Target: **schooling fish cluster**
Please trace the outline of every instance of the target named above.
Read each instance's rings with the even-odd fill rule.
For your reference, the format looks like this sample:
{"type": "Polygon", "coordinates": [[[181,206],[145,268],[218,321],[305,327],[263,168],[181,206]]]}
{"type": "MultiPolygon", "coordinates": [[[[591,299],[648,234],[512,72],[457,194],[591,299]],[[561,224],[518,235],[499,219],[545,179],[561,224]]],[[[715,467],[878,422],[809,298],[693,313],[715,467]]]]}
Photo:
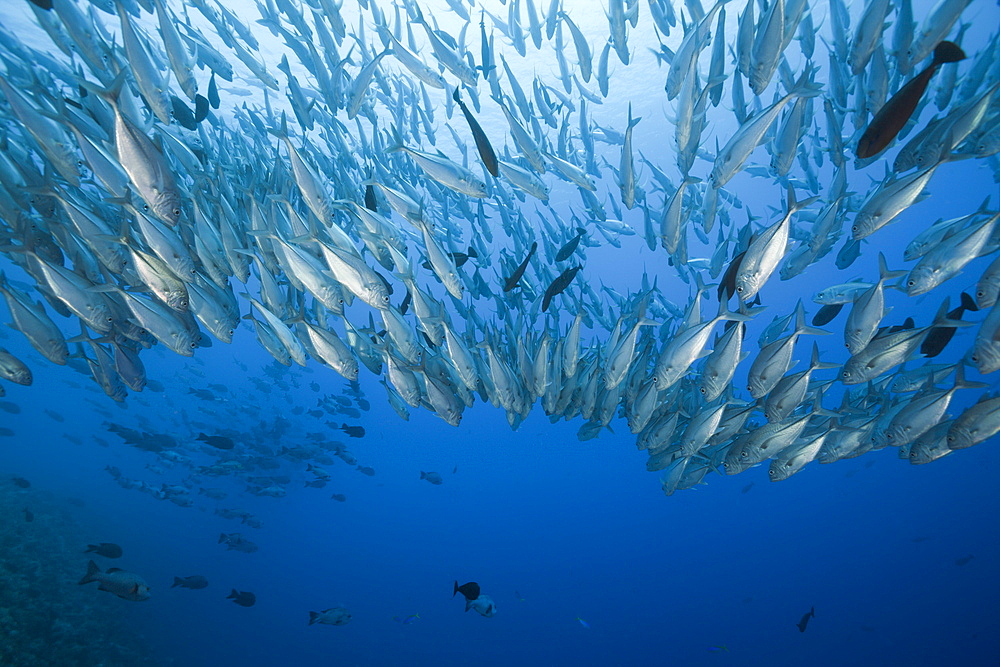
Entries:
{"type": "MultiPolygon", "coordinates": [[[[258,2],[260,18],[252,27],[219,2],[147,0],[32,0],[30,10],[59,53],[37,50],[22,34],[0,29],[4,134],[0,152],[0,237],[7,262],[34,281],[24,288],[0,274],[0,286],[15,326],[53,364],[85,360],[95,381],[117,402],[148,382],[139,353],[157,342],[186,357],[215,339],[229,344],[242,318],[251,322],[260,344],[285,366],[314,359],[354,381],[361,365],[386,379],[389,404],[402,416],[422,406],[456,427],[476,396],[503,409],[516,429],[538,400],[550,419],[583,417],[580,439],[596,437],[621,412],[649,458],[649,471],[665,470],[664,493],[695,486],[712,469],[734,474],[770,459],[771,480],[786,479],[815,458],[827,463],[891,445],[916,464],[983,441],[1000,431],[1000,399],[989,396],[953,419],[947,410],[957,391],[984,386],[966,379],[966,364],[984,375],[1000,368],[1000,258],[989,266],[956,312],[944,301],[937,316],[884,324],[887,288],[918,296],[940,287],[977,259],[1000,250],[999,216],[988,206],[930,226],[906,248],[910,271],[893,271],[882,259],[879,280],[827,287],[815,297],[823,307],[809,327],[802,304],[767,325],[748,371],[747,395],[733,385],[737,367],[747,355],[747,324],[757,320],[773,273],[790,280],[827,255],[848,229],[835,264],[844,270],[860,256],[861,240],[876,234],[921,199],[934,174],[953,160],[977,160],[998,171],[1000,62],[996,32],[973,58],[960,46],[971,13],[996,18],[996,9],[964,0],[941,0],[919,21],[910,1],[869,0],[852,13],[843,1],[747,0],[727,39],[726,0],[705,10],[700,2],[608,0],[608,33],[597,59],[572,7],[511,0],[502,16],[453,0],[444,19],[462,27],[453,34],[412,0],[343,7],[330,0],[258,2]],[[629,111],[624,132],[592,123],[587,108],[608,99],[614,69],[630,65],[641,21],[652,28],[675,140],[667,158],[651,160],[632,147],[640,120],[629,111]],[[654,279],[625,294],[596,286],[602,277],[586,267],[586,247],[620,244],[641,212],[645,244],[676,277],[696,287],[685,310],[674,305],[654,279]],[[851,356],[834,378],[812,377],[826,368],[816,345],[808,369],[789,375],[798,337],[817,334],[849,303],[845,341],[851,356]],[[730,215],[745,205],[726,185],[751,178],[786,195],[785,211],[769,224],[737,224],[730,215]],[[935,356],[948,344],[964,312],[989,309],[968,355],[951,365],[925,365],[891,373],[918,355],[935,356]],[[859,197],[854,171],[885,161],[887,175],[859,197]],[[278,80],[254,31],[283,44],[278,80]],[[486,132],[476,118],[492,112],[505,118],[509,132],[486,132]],[[538,63],[533,81],[519,81],[514,54],[538,63]],[[837,381],[845,387],[838,411],[822,406],[823,397],[837,381]],[[719,279],[717,315],[701,314],[713,279],[719,279]],[[52,313],[77,319],[80,333],[68,338],[52,313]],[[728,86],[737,128],[731,131],[721,100],[728,86]],[[899,136],[907,139],[890,166],[882,156],[899,136]],[[468,33],[479,9],[478,61],[468,33]],[[761,144],[771,153],[768,166],[750,161],[761,144]],[[922,124],[919,111],[933,102],[941,113],[922,124]],[[448,158],[438,135],[443,127],[454,141],[448,158]],[[689,257],[689,246],[707,248],[709,258],[689,257]],[[255,90],[220,86],[238,77],[255,90]],[[937,75],[937,94],[924,94],[937,75]]],[[[0,350],[0,378],[30,385],[28,366],[0,350]]],[[[202,441],[221,450],[239,446],[227,435],[205,434],[202,441]]],[[[655,83],[641,94],[659,97],[660,69],[655,83]]]]}

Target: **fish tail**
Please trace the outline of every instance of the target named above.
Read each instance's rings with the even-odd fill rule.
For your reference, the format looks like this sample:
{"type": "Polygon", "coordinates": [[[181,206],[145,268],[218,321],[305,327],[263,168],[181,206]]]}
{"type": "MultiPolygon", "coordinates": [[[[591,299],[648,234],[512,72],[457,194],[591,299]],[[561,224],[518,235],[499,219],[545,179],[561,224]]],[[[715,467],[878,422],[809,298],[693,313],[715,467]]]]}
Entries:
{"type": "Polygon", "coordinates": [[[175,576],[174,578],[174,582],[171,587],[172,588],[181,585],[184,581],[180,578],[175,576]]]}
{"type": "Polygon", "coordinates": [[[319,612],[310,611],[309,614],[310,614],[309,625],[312,625],[317,622],[318,617],[321,616],[319,612]]]}
{"type": "Polygon", "coordinates": [[[953,62],[957,62],[966,58],[966,54],[958,45],[953,42],[945,40],[939,43],[934,50],[933,64],[935,65],[953,62]]]}
{"type": "Polygon", "coordinates": [[[115,108],[117,105],[117,101],[129,70],[127,67],[122,67],[119,71],[110,85],[106,88],[100,86],[92,82],[80,79],[79,84],[84,88],[102,97],[115,108]]]}
{"type": "Polygon", "coordinates": [[[402,137],[397,127],[393,124],[390,125],[392,136],[393,143],[384,150],[388,153],[399,152],[404,150],[404,146],[402,137]]]}
{"type": "Polygon", "coordinates": [[[89,560],[86,574],[78,583],[81,585],[96,581],[96,575],[100,573],[100,568],[93,560],[89,560]]]}

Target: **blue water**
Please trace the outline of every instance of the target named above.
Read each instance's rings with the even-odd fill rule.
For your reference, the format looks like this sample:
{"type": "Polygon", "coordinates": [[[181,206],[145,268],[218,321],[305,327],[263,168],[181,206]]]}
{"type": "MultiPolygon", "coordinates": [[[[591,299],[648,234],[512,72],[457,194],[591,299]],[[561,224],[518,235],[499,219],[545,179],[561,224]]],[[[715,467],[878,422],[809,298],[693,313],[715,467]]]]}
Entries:
{"type": "MultiPolygon", "coordinates": [[[[362,367],[359,388],[371,407],[359,419],[325,414],[318,419],[292,411],[348,389],[346,380],[312,360],[305,369],[277,367],[244,322],[230,347],[218,342],[185,360],[157,345],[142,354],[150,378],[161,381],[165,391],[133,393],[121,407],[106,398],[90,378],[47,362],[16,331],[0,330],[0,344],[31,365],[35,382],[28,388],[4,382],[5,402],[21,410],[0,412],[0,425],[15,433],[0,439],[0,484],[10,486],[0,531],[49,531],[61,568],[73,557],[84,576],[86,543],[113,542],[123,546],[124,557],[99,563],[140,573],[153,589],[148,602],[126,602],[89,586],[83,590],[104,604],[98,611],[140,639],[155,663],[165,665],[524,665],[988,665],[1000,654],[1000,547],[996,482],[1000,453],[996,438],[921,467],[910,465],[891,447],[826,466],[814,462],[785,482],[769,483],[766,463],[732,478],[711,472],[697,488],[663,497],[659,472],[650,474],[623,417],[593,440],[579,441],[580,419],[551,423],[539,407],[513,432],[502,411],[478,400],[454,429],[425,409],[413,409],[406,423],[389,407],[377,378],[362,367]],[[290,476],[283,499],[251,495],[241,473],[215,477],[196,472],[225,454],[195,447],[188,420],[245,432],[284,424],[280,439],[259,438],[281,468],[248,474],[290,476]],[[305,463],[277,451],[310,443],[305,434],[318,431],[344,444],[373,477],[334,457],[327,486],[308,489],[305,463]],[[107,428],[109,423],[175,436],[193,465],[168,467],[157,455],[128,446],[107,428]],[[193,507],[183,507],[116,484],[106,467],[155,486],[193,481],[193,507]],[[451,587],[475,580],[498,606],[492,619],[468,612],[451,587]],[[308,625],[309,611],[345,606],[353,617],[345,626],[308,625]],[[227,552],[218,535],[238,532],[260,545],[256,553],[227,552]],[[261,519],[259,530],[213,514],[217,507],[242,509],[261,519]],[[170,588],[174,576],[207,576],[207,589],[170,588]],[[232,588],[256,593],[257,605],[245,609],[225,599],[232,588]],[[218,401],[202,401],[188,391],[212,384],[226,385],[218,401]],[[353,439],[323,423],[363,425],[366,437],[353,439]],[[196,493],[199,487],[224,489],[229,497],[217,501],[196,493]],[[31,481],[31,489],[17,490],[7,480],[16,474],[31,481]],[[21,505],[37,508],[35,522],[22,525],[21,505]],[[794,626],[811,607],[816,611],[804,633],[794,626]],[[443,476],[440,487],[419,478],[422,470],[443,476]],[[66,511],[72,528],[49,518],[66,511]]],[[[745,348],[754,354],[762,327],[803,299],[811,318],[818,307],[808,300],[819,289],[857,277],[875,279],[881,250],[892,268],[903,267],[902,246],[934,220],[970,213],[998,189],[986,160],[942,165],[928,188],[930,196],[864,243],[860,259],[843,272],[834,266],[835,252],[787,283],[774,276],[761,293],[766,310],[749,328],[745,348]]],[[[657,97],[664,74],[635,37],[636,65],[614,63],[611,99],[589,109],[600,122],[623,130],[628,101],[644,119],[636,131],[636,147],[675,176],[670,105],[657,97]],[[649,96],[635,90],[654,78],[649,96]]],[[[588,250],[585,279],[634,295],[644,269],[658,277],[669,299],[684,308],[691,295],[659,249],[651,253],[641,239],[642,215],[638,208],[623,217],[640,235],[588,250]]],[[[889,324],[911,316],[928,323],[942,300],[968,290],[993,258],[981,258],[924,298],[888,292],[889,324]]],[[[746,207],[729,211],[738,229],[748,210],[772,221],[785,193],[773,181],[740,174],[727,187],[746,207]]],[[[970,55],[982,49],[1000,17],[992,3],[975,2],[977,22],[964,38],[970,55]]],[[[825,361],[846,361],[841,335],[846,309],[818,339],[825,361]]],[[[596,57],[607,36],[603,11],[581,16],[596,57]]],[[[977,327],[960,330],[939,362],[954,363],[971,347],[977,327]]],[[[722,106],[708,113],[723,141],[734,129],[728,85],[722,106]]],[[[862,171],[850,170],[851,188],[863,194],[884,172],[884,159],[862,171]]],[[[575,189],[558,184],[551,203],[565,216],[581,207],[575,189]]],[[[541,59],[516,59],[518,71],[554,78],[556,66],[541,59]]],[[[42,597],[60,598],[41,558],[35,580],[42,597]]],[[[483,112],[486,131],[504,137],[507,127],[495,108],[483,112]]],[[[958,392],[950,412],[956,415],[980,396],[981,390],[958,392]]],[[[798,342],[795,371],[804,369],[814,337],[798,342]]],[[[4,613],[25,614],[26,600],[0,598],[4,613]]],[[[17,281],[31,281],[2,255],[0,268],[17,281]]],[[[0,561],[17,558],[17,540],[5,542],[0,561]]],[[[691,257],[710,255],[691,233],[691,257]]],[[[599,146],[605,158],[617,165],[618,147],[599,146]]],[[[600,193],[619,196],[609,172],[600,193]]],[[[840,385],[823,404],[830,410],[840,403],[840,385]]],[[[744,385],[749,359],[738,369],[735,386],[744,385]]],[[[824,193],[832,175],[828,163],[820,173],[824,193]]],[[[769,156],[759,147],[751,162],[766,165],[769,156]]],[[[931,3],[913,3],[920,21],[931,3]]],[[[715,298],[703,304],[703,314],[715,313],[715,298]]],[[[702,160],[695,170],[704,177],[712,165],[702,160]]],[[[31,23],[21,7],[9,16],[31,23]]],[[[607,331],[585,332],[602,344],[607,331]]],[[[639,25],[650,30],[644,2],[639,25]]],[[[76,324],[58,319],[69,336],[76,324]]],[[[925,108],[918,128],[934,115],[925,108]]],[[[77,586],[63,575],[58,587],[77,586]]],[[[729,9],[730,24],[743,8],[729,9]]]]}

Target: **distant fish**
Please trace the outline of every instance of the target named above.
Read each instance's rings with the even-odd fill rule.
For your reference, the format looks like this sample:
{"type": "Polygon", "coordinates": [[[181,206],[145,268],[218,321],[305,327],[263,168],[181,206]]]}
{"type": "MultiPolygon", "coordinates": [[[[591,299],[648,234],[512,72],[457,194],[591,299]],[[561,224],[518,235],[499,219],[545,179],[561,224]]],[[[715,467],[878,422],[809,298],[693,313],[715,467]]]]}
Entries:
{"type": "Polygon", "coordinates": [[[365,431],[364,427],[360,426],[351,426],[345,423],[341,424],[340,429],[344,432],[350,437],[357,438],[361,438],[365,436],[365,431]]]}
{"type": "Polygon", "coordinates": [[[955,564],[958,566],[963,566],[969,563],[975,556],[971,555],[966,556],[956,559],[955,564]]]}
{"type": "Polygon", "coordinates": [[[727,646],[723,644],[724,645],[711,646],[707,649],[712,652],[730,652],[727,646]]]}
{"type": "Polygon", "coordinates": [[[569,258],[576,250],[586,232],[585,228],[579,227],[581,228],[577,228],[577,234],[569,241],[561,247],[555,256],[555,261],[563,261],[569,258]]]}
{"type": "Polygon", "coordinates": [[[452,97],[459,106],[469,125],[481,159],[488,172],[495,177],[499,177],[498,159],[485,133],[473,115],[460,97],[460,89],[456,88],[452,97]]]}
{"type": "Polygon", "coordinates": [[[119,545],[112,543],[101,543],[97,545],[89,545],[85,553],[95,553],[98,555],[108,558],[120,558],[124,552],[119,545]]]}
{"type": "Polygon", "coordinates": [[[347,499],[345,494],[334,494],[330,496],[332,500],[333,499],[339,502],[346,502],[347,499]]]}
{"type": "Polygon", "coordinates": [[[216,448],[223,450],[230,450],[234,448],[235,444],[232,439],[224,436],[210,435],[200,432],[196,439],[216,448]]]}
{"type": "Polygon", "coordinates": [[[493,600],[487,595],[481,595],[473,600],[466,599],[466,604],[465,611],[473,610],[485,617],[493,617],[496,612],[496,606],[493,600]]]}
{"type": "Polygon", "coordinates": [[[555,279],[549,285],[544,294],[542,304],[542,311],[547,311],[549,304],[554,297],[561,293],[568,287],[575,277],[578,272],[583,268],[581,264],[564,271],[555,279]]]}
{"type": "Polygon", "coordinates": [[[512,290],[517,286],[526,270],[532,257],[537,249],[538,245],[537,242],[533,242],[525,258],[505,281],[503,288],[504,293],[512,290]]]}
{"type": "Polygon", "coordinates": [[[99,566],[92,560],[88,562],[87,574],[78,582],[81,586],[95,581],[99,582],[99,590],[111,592],[121,598],[132,601],[144,601],[150,597],[150,588],[142,578],[135,574],[116,568],[110,568],[106,572],[102,572],[99,566]]]}
{"type": "Polygon", "coordinates": [[[351,620],[352,616],[350,612],[342,607],[335,607],[319,612],[310,611],[309,625],[318,624],[316,623],[338,626],[347,624],[351,620]]]}
{"type": "Polygon", "coordinates": [[[966,55],[958,45],[949,41],[942,41],[935,47],[933,60],[930,65],[900,88],[879,110],[858,141],[856,152],[858,158],[863,159],[875,156],[887,147],[907,123],[920,101],[933,75],[941,64],[964,60],[966,55]]]}
{"type": "Polygon", "coordinates": [[[363,474],[367,476],[375,476],[375,470],[371,467],[358,465],[356,469],[363,474]]]}
{"type": "Polygon", "coordinates": [[[34,515],[33,513],[30,509],[26,508],[22,511],[24,511],[25,518],[25,522],[32,522],[34,519],[34,515]]]}
{"type": "Polygon", "coordinates": [[[432,484],[436,485],[440,485],[443,483],[443,479],[439,473],[435,472],[426,472],[420,471],[420,479],[423,480],[425,479],[432,484]]]}
{"type": "Polygon", "coordinates": [[[525,601],[525,598],[517,591],[515,591],[514,594],[516,599],[521,602],[525,601]]]}
{"type": "Polygon", "coordinates": [[[242,592],[232,589],[231,592],[226,599],[230,599],[240,606],[249,607],[255,606],[256,598],[255,594],[251,592],[242,592]]]}
{"type": "Polygon", "coordinates": [[[753,487],[755,482],[751,482],[741,489],[741,493],[744,494],[748,493],[753,487]]]}
{"type": "Polygon", "coordinates": [[[259,547],[253,542],[245,538],[239,533],[228,534],[221,533],[217,543],[225,543],[227,546],[227,550],[235,550],[247,553],[253,553],[257,551],[259,547]]]}
{"type": "Polygon", "coordinates": [[[809,612],[805,613],[799,622],[796,624],[800,632],[805,632],[807,626],[810,619],[815,617],[814,611],[814,607],[812,607],[809,612]]]}
{"type": "Polygon", "coordinates": [[[15,476],[10,479],[14,484],[20,488],[29,488],[31,485],[30,481],[22,477],[18,476],[15,476]]]}
{"type": "Polygon", "coordinates": [[[478,583],[474,582],[469,582],[459,586],[456,579],[454,583],[453,597],[458,593],[462,593],[466,600],[476,600],[480,595],[480,587],[478,583]]]}
{"type": "Polygon", "coordinates": [[[202,589],[208,586],[208,581],[204,576],[198,575],[193,575],[186,577],[174,577],[174,582],[171,587],[171,588],[180,586],[181,587],[192,589],[202,589]]]}
{"type": "Polygon", "coordinates": [[[584,628],[589,629],[591,628],[590,624],[586,621],[580,617],[578,615],[575,620],[579,622],[584,628]]]}
{"type": "Polygon", "coordinates": [[[393,620],[400,623],[404,625],[410,624],[420,619],[419,613],[404,616],[394,616],[393,620]]]}

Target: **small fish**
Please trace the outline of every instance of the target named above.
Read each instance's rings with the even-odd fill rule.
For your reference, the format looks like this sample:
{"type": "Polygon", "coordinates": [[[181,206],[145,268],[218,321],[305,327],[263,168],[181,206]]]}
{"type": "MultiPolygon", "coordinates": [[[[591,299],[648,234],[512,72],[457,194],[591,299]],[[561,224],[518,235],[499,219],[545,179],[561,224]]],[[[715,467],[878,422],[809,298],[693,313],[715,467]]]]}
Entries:
{"type": "Polygon", "coordinates": [[[407,625],[421,619],[419,613],[415,613],[404,617],[400,616],[394,616],[393,620],[402,624],[407,625]]]}
{"type": "Polygon", "coordinates": [[[566,289],[575,277],[579,271],[583,268],[581,264],[566,270],[561,274],[549,285],[544,294],[542,304],[542,311],[546,311],[552,299],[566,289]]]}
{"type": "Polygon", "coordinates": [[[356,438],[360,438],[364,437],[366,432],[363,426],[351,426],[345,423],[341,423],[340,430],[344,431],[349,437],[356,438]]]}
{"type": "Polygon", "coordinates": [[[578,615],[575,620],[579,622],[583,627],[587,629],[591,629],[591,627],[589,623],[580,617],[578,615]]]}
{"type": "Polygon", "coordinates": [[[569,241],[562,246],[555,256],[555,261],[563,261],[569,258],[576,250],[583,237],[586,233],[586,229],[581,227],[582,228],[577,228],[577,234],[569,241]]]}
{"type": "Polygon", "coordinates": [[[216,448],[223,450],[230,450],[234,448],[235,444],[232,439],[224,436],[210,435],[200,432],[196,439],[216,448]]]}
{"type": "MultiPolygon", "coordinates": [[[[956,327],[935,327],[929,331],[926,337],[921,344],[920,351],[926,358],[933,358],[939,355],[951,340],[956,332],[956,327]]],[[[947,313],[947,319],[952,320],[960,320],[965,311],[975,312],[979,309],[975,302],[969,294],[962,292],[960,296],[960,305],[947,313]]]]}
{"type": "Polygon", "coordinates": [[[974,557],[971,553],[970,555],[956,559],[955,564],[958,566],[963,566],[969,563],[974,557]]]}
{"type": "Polygon", "coordinates": [[[174,582],[171,587],[172,588],[178,586],[191,589],[202,589],[208,586],[208,581],[204,576],[198,575],[194,575],[186,577],[174,577],[174,582]]]}
{"type": "Polygon", "coordinates": [[[963,50],[953,42],[943,41],[936,46],[931,64],[915,77],[901,87],[879,110],[859,140],[856,149],[856,154],[859,159],[871,158],[884,150],[903,128],[912,115],[924,93],[932,76],[942,64],[963,60],[966,56],[963,50]]]}
{"type": "Polygon", "coordinates": [[[811,607],[810,612],[805,613],[799,622],[796,624],[800,632],[805,632],[807,626],[810,619],[815,617],[814,611],[814,607],[811,607]]]}
{"type": "Polygon", "coordinates": [[[29,488],[31,485],[30,481],[22,477],[18,476],[11,477],[11,480],[14,484],[20,488],[29,488]]]}
{"type": "Polygon", "coordinates": [[[351,620],[352,616],[350,612],[342,607],[335,607],[319,612],[310,611],[309,626],[317,623],[338,626],[347,624],[351,620]]]}
{"type": "Polygon", "coordinates": [[[828,305],[824,305],[816,314],[812,320],[812,325],[818,327],[823,326],[833,320],[843,308],[845,304],[832,304],[828,305]]]}
{"type": "Polygon", "coordinates": [[[480,595],[480,587],[478,583],[474,582],[469,582],[459,586],[456,579],[454,583],[453,597],[458,593],[462,593],[466,600],[476,600],[480,595]]]}
{"type": "Polygon", "coordinates": [[[439,473],[435,472],[426,472],[420,471],[420,479],[423,480],[425,479],[432,484],[436,485],[440,485],[443,483],[443,479],[439,473]]]}
{"type": "Polygon", "coordinates": [[[132,601],[144,601],[150,597],[150,588],[142,578],[135,574],[116,568],[110,568],[104,573],[94,561],[90,559],[86,575],[78,583],[82,585],[96,581],[99,582],[99,590],[111,592],[121,598],[132,601]]]}
{"type": "Polygon", "coordinates": [[[719,645],[717,646],[712,646],[708,648],[709,651],[714,652],[731,652],[726,645],[719,645]]]}
{"type": "Polygon", "coordinates": [[[250,592],[242,592],[232,589],[231,592],[226,599],[230,599],[240,606],[251,607],[255,605],[256,597],[254,593],[250,592]]]}
{"type": "Polygon", "coordinates": [[[491,617],[495,615],[496,611],[496,606],[493,600],[487,595],[481,595],[473,600],[467,599],[466,604],[465,611],[474,610],[484,617],[491,617]]]}
{"type": "Polygon", "coordinates": [[[34,515],[33,513],[30,509],[26,508],[22,511],[24,511],[25,518],[25,522],[32,522],[34,519],[34,515]]]}
{"type": "Polygon", "coordinates": [[[504,292],[508,292],[514,289],[517,285],[525,272],[532,257],[537,249],[538,245],[537,242],[533,242],[526,257],[518,266],[508,279],[506,279],[503,289],[504,292]]]}
{"type": "Polygon", "coordinates": [[[499,177],[498,159],[484,131],[463,101],[460,96],[460,89],[456,88],[453,95],[453,99],[458,104],[470,127],[481,159],[488,172],[495,177],[499,177]]]}
{"type": "Polygon", "coordinates": [[[335,494],[331,495],[331,499],[333,499],[339,502],[346,502],[346,495],[342,494],[335,494]]]}
{"type": "Polygon", "coordinates": [[[119,545],[112,543],[101,543],[97,545],[88,545],[87,550],[83,553],[95,553],[98,555],[108,558],[120,558],[124,552],[119,545]]]}
{"type": "Polygon", "coordinates": [[[514,592],[515,597],[518,601],[523,602],[525,601],[525,598],[517,591],[514,592]]]}

